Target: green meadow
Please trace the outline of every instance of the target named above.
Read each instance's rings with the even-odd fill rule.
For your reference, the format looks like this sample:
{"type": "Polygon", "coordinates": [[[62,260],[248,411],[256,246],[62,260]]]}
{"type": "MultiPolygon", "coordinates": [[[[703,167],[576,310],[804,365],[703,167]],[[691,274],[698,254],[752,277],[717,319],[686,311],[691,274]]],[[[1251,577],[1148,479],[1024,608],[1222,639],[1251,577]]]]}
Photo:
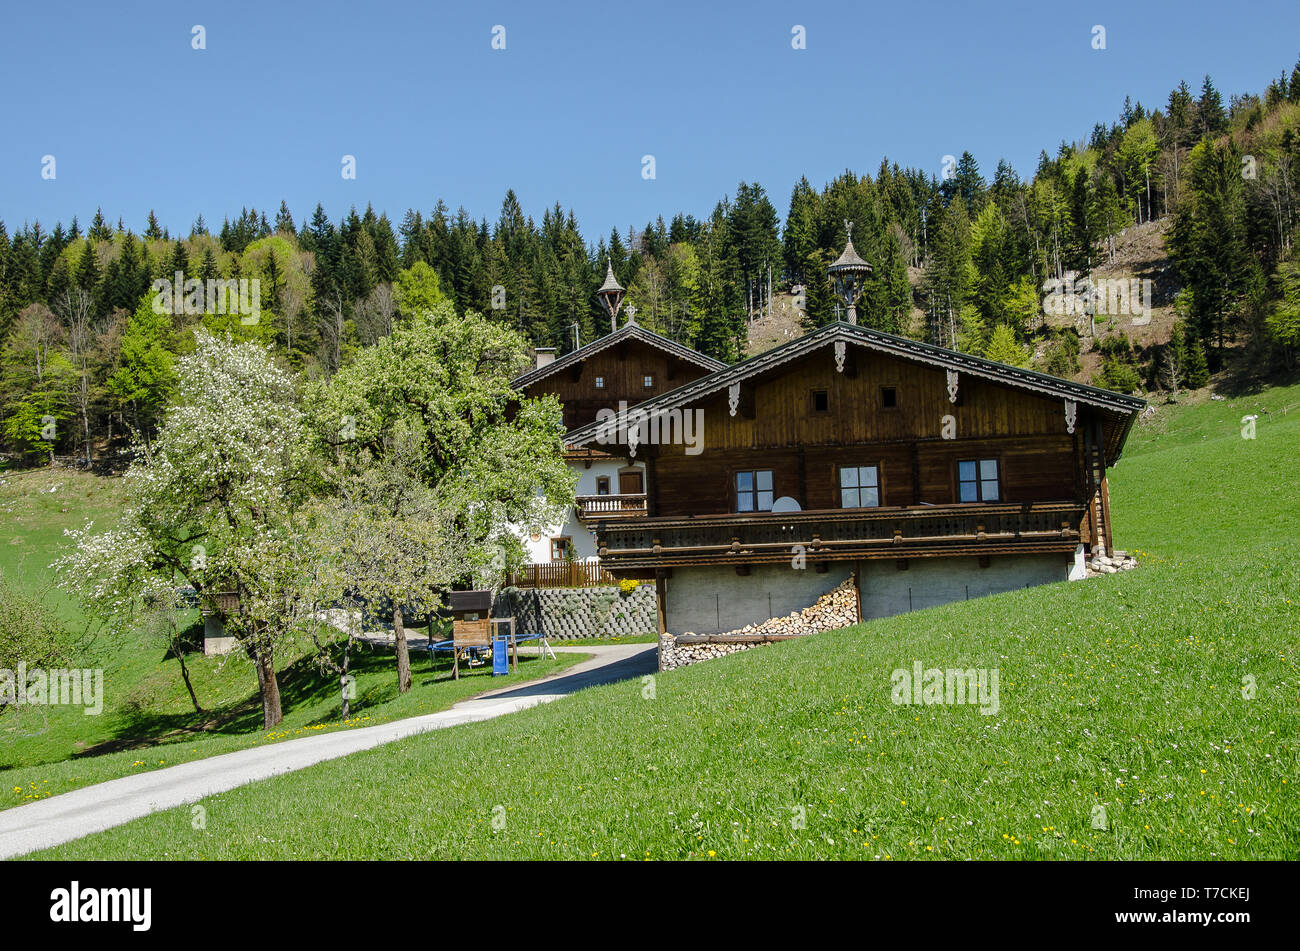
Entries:
{"type": "Polygon", "coordinates": [[[210,798],[205,830],[192,829],[188,808],[169,810],[40,854],[46,858],[336,859],[341,858],[654,859],[1287,859],[1300,855],[1296,722],[1300,707],[1300,572],[1295,551],[1300,511],[1294,468],[1300,459],[1300,385],[1231,400],[1167,408],[1137,426],[1111,479],[1117,544],[1139,555],[1138,570],[961,602],[736,654],[656,677],[586,690],[566,700],[491,721],[416,737],[210,798]],[[891,672],[919,661],[926,667],[996,668],[1000,675],[999,710],[990,717],[973,705],[901,705],[891,702],[891,672]],[[1257,413],[1256,439],[1242,439],[1240,418],[1257,413]]]}
{"type": "MultiPolygon", "coordinates": [[[[588,655],[568,653],[541,660],[524,648],[517,673],[495,678],[483,667],[452,681],[449,660],[431,661],[423,651],[412,651],[415,686],[405,695],[398,694],[396,668],[391,650],[357,646],[352,657],[357,691],[349,719],[342,718],[337,678],[323,673],[302,643],[278,662],[286,719],[273,730],[264,730],[253,667],[242,654],[207,658],[199,650],[184,656],[203,714],[196,713],[165,638],[140,625],[121,635],[107,635],[80,612],[78,605],[52,585],[48,565],[66,545],[64,528],[79,528],[89,519],[106,528],[121,503],[119,482],[64,469],[0,473],[0,513],[7,527],[0,539],[0,572],[15,585],[54,606],[81,644],[74,665],[103,669],[104,703],[101,715],[86,715],[80,706],[17,707],[0,716],[0,810],[90,784],[244,748],[331,730],[351,729],[441,710],[476,693],[545,676],[578,662],[588,655]]],[[[201,621],[196,610],[180,618],[201,643],[201,621]]]]}

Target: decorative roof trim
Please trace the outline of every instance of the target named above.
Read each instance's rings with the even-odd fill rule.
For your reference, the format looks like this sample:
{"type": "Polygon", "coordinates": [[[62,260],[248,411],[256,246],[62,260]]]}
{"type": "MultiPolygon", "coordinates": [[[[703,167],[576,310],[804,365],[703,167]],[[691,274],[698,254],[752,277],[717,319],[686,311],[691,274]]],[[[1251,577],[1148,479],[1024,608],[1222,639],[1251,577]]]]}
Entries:
{"type": "Polygon", "coordinates": [[[510,382],[513,387],[519,389],[529,386],[559,370],[584,360],[626,339],[635,339],[712,372],[727,368],[728,364],[714,359],[652,331],[634,322],[629,322],[622,327],[541,367],[525,372],[510,382]]]}
{"type": "MultiPolygon", "coordinates": [[[[717,371],[638,404],[637,408],[648,413],[689,404],[752,377],[802,357],[824,344],[844,340],[880,352],[957,371],[1044,395],[1073,400],[1111,413],[1132,416],[1146,406],[1146,400],[1028,370],[1015,367],[930,344],[843,322],[835,322],[771,350],[717,371]]],[[[566,435],[566,445],[579,446],[596,440],[601,424],[594,421],[566,435]]]]}

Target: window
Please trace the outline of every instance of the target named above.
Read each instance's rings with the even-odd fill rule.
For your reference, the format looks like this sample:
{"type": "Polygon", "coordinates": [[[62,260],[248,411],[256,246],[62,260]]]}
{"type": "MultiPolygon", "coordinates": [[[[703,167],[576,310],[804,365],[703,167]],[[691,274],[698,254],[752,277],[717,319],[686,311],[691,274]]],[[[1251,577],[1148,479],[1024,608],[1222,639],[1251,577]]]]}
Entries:
{"type": "Polygon", "coordinates": [[[769,470],[755,470],[736,472],[736,503],[738,512],[771,511],[774,499],[773,484],[773,472],[769,470]]]}
{"type": "Polygon", "coordinates": [[[610,478],[607,476],[602,476],[596,478],[596,485],[597,495],[610,495],[610,478]]]}
{"type": "Polygon", "coordinates": [[[595,379],[595,388],[600,389],[605,389],[605,378],[602,376],[596,376],[595,379]]]}
{"type": "Polygon", "coordinates": [[[551,561],[563,561],[567,559],[571,549],[571,540],[567,537],[556,537],[551,539],[551,561]]]}
{"type": "Polygon", "coordinates": [[[643,379],[645,389],[646,388],[652,388],[654,385],[654,375],[645,375],[643,379]]]}
{"type": "Polygon", "coordinates": [[[998,461],[994,459],[982,459],[980,460],[963,460],[958,462],[959,502],[999,501],[999,482],[998,461]]]}
{"type": "Polygon", "coordinates": [[[813,413],[825,413],[829,411],[829,398],[828,391],[824,390],[814,390],[811,394],[811,408],[813,413]]]}
{"type": "Polygon", "coordinates": [[[874,507],[879,505],[879,479],[877,466],[863,466],[861,467],[841,467],[839,471],[840,479],[841,506],[845,508],[874,507]]]}
{"type": "Polygon", "coordinates": [[[897,408],[897,389],[894,387],[881,387],[881,402],[883,408],[897,408]]]}

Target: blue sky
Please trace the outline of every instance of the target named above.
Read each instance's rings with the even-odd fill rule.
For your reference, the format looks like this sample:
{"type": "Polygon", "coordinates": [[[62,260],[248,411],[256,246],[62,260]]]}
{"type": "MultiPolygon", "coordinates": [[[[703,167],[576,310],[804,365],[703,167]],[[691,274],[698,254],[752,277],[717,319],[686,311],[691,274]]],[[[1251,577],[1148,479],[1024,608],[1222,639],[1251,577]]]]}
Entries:
{"type": "Polygon", "coordinates": [[[1027,177],[1043,147],[1087,136],[1096,121],[1114,122],[1126,94],[1157,107],[1180,77],[1197,91],[1207,71],[1223,94],[1258,91],[1300,55],[1300,3],[1282,2],[976,3],[536,3],[320,2],[314,3],[125,2],[9,4],[0,33],[0,217],[12,231],[24,221],[89,220],[96,206],[140,232],[150,207],[173,232],[185,232],[200,211],[214,228],[245,204],[274,212],[283,197],[299,222],[321,201],[332,218],[370,203],[398,223],[408,206],[427,212],[438,198],[493,222],[510,186],[533,217],[557,201],[575,211],[587,239],[680,210],[702,216],[741,179],[763,183],[781,214],[801,173],[818,187],[847,167],[873,174],[882,156],[939,173],[943,155],[971,151],[988,177],[1003,156],[1027,177]],[[356,156],[356,180],[340,177],[344,154],[356,156]],[[55,155],[56,179],[41,179],[42,156],[55,155]],[[1106,27],[1106,50],[1091,48],[1093,25],[1106,27]],[[192,50],[192,26],[206,28],[206,50],[192,50]],[[793,26],[806,28],[806,50],[791,48],[793,26]],[[642,156],[654,155],[656,178],[642,178],[642,156]],[[505,26],[505,50],[491,48],[495,25],[505,26]]]}

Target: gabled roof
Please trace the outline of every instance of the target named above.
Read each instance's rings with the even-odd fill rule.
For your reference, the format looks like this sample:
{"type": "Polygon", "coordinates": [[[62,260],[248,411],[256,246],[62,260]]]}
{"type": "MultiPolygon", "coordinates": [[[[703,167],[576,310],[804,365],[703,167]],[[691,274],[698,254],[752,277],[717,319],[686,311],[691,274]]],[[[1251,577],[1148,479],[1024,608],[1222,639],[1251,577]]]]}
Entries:
{"type": "Polygon", "coordinates": [[[610,347],[629,339],[639,341],[711,372],[725,368],[727,364],[709,357],[639,325],[630,319],[624,326],[543,366],[524,373],[511,381],[515,389],[522,389],[562,369],[584,360],[610,347]]]}
{"type": "MultiPolygon", "coordinates": [[[[1128,419],[1119,441],[1121,445],[1136,414],[1147,405],[1143,399],[1021,368],[857,325],[835,322],[766,352],[718,370],[637,405],[637,409],[648,414],[686,406],[735,384],[802,357],[820,347],[842,341],[912,361],[925,363],[1044,395],[1072,400],[1128,419]]],[[[592,442],[602,430],[600,422],[594,422],[566,434],[566,445],[579,446],[592,442]]]]}

